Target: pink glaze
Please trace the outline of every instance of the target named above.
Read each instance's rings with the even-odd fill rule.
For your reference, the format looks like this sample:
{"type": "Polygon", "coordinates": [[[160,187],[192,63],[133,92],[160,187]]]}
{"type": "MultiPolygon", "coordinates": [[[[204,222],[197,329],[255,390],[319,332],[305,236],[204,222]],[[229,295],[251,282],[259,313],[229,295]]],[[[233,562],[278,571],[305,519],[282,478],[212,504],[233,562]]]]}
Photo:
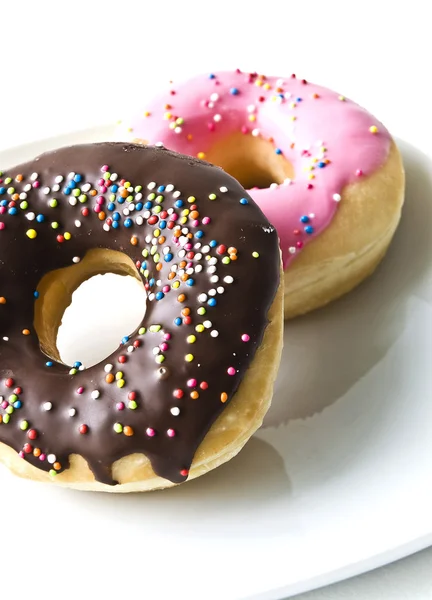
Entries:
{"type": "Polygon", "coordinates": [[[332,220],[346,185],[372,173],[385,162],[390,146],[390,135],[381,123],[361,107],[334,92],[292,76],[284,79],[245,73],[238,71],[199,76],[184,83],[172,86],[171,90],[153,100],[145,113],[141,112],[131,123],[129,137],[145,139],[152,144],[160,142],[172,150],[202,158],[215,141],[239,131],[246,135],[261,136],[273,143],[276,152],[283,155],[293,166],[296,178],[266,189],[253,189],[248,191],[277,229],[279,233],[285,268],[303,246],[326,228],[332,220]]]}

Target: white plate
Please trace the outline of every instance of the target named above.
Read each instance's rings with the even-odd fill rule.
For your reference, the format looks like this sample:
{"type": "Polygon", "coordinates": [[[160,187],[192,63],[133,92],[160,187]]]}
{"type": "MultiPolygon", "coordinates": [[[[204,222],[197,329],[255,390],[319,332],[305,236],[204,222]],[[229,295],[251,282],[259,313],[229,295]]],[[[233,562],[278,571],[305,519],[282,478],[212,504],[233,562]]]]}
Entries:
{"type": "MultiPolygon", "coordinates": [[[[206,476],[176,489],[144,495],[117,496],[76,493],[15,479],[1,468],[0,552],[2,563],[2,586],[14,585],[14,599],[24,597],[31,589],[32,599],[91,597],[106,598],[176,598],[192,600],[279,599],[368,570],[432,544],[432,167],[430,159],[411,146],[401,142],[407,174],[407,199],[401,226],[386,259],[375,275],[356,291],[327,308],[287,325],[283,365],[277,384],[273,406],[262,429],[236,459],[206,476]]],[[[48,148],[74,142],[104,139],[112,134],[106,127],[30,144],[0,153],[1,166],[20,162],[48,148]]]]}

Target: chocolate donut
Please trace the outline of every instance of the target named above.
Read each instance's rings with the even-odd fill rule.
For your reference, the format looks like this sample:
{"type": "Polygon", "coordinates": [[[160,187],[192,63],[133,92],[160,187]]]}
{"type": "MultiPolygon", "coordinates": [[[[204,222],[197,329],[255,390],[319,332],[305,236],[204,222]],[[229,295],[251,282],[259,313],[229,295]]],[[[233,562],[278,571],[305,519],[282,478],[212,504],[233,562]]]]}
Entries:
{"type": "MultiPolygon", "coordinates": [[[[267,408],[281,348],[282,314],[281,260],[276,231],[238,182],[216,166],[163,149],[123,143],[102,143],[68,147],[43,154],[32,161],[0,173],[0,458],[16,473],[35,479],[45,479],[78,488],[123,491],[169,486],[205,472],[234,455],[258,427],[267,408]],[[137,330],[122,340],[118,350],[100,364],[87,369],[78,362],[71,368],[62,363],[56,345],[56,332],[74,289],[90,276],[107,272],[136,276],[143,282],[147,295],[146,314],[137,330]],[[191,468],[198,447],[216,424],[221,431],[220,445],[214,441],[194,474],[191,468]],[[231,424],[237,428],[246,414],[246,427],[223,440],[231,424]],[[246,377],[249,397],[238,401],[246,377]],[[260,363],[259,383],[252,370],[260,363]]],[[[102,327],[106,327],[125,307],[104,307],[97,313],[102,327]]]]}

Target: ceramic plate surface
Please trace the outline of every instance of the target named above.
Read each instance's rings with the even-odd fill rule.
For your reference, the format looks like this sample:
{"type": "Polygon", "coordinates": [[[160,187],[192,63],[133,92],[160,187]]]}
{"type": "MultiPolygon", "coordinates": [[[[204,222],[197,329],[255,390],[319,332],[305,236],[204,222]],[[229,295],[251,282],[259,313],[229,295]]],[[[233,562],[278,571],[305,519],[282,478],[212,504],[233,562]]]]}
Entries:
{"type": "MultiPolygon", "coordinates": [[[[174,489],[149,494],[121,496],[72,492],[19,480],[0,467],[0,551],[2,563],[2,586],[24,587],[34,599],[82,598],[171,598],[193,600],[276,600],[368,570],[432,544],[432,161],[409,144],[400,142],[407,173],[407,197],[402,222],[386,259],[372,278],[346,297],[324,309],[287,324],[283,359],[272,408],[263,427],[236,459],[204,477],[174,489]]],[[[48,148],[76,142],[107,139],[113,134],[109,128],[100,128],[42,141],[0,152],[1,167],[21,162],[48,148]]]]}

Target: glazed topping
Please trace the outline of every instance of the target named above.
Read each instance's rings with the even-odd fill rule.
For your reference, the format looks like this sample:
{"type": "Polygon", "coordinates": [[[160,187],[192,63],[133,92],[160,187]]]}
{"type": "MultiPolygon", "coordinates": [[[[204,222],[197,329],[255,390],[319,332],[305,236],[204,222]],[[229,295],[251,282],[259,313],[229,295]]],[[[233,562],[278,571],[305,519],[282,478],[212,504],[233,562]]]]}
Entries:
{"type": "MultiPolygon", "coordinates": [[[[240,185],[217,167],[158,148],[106,143],[71,147],[44,154],[33,161],[0,173],[0,441],[16,449],[22,458],[55,476],[68,467],[70,454],[83,455],[98,480],[112,485],[111,464],[121,457],[138,452],[148,456],[156,473],[176,483],[186,480],[194,454],[207,431],[235,393],[260,344],[267,322],[267,314],[278,287],[280,262],[277,233],[240,185]],[[122,339],[120,348],[101,364],[85,370],[79,359],[71,369],[43,355],[33,326],[34,303],[38,301],[38,283],[47,272],[77,263],[94,247],[123,251],[133,260],[147,290],[147,312],[137,332],[122,339]]],[[[93,309],[102,329],[106,328],[127,306],[106,306],[93,309]]]]}
{"type": "Polygon", "coordinates": [[[205,159],[214,144],[236,132],[269,141],[280,160],[286,159],[293,167],[295,176],[282,182],[273,182],[268,189],[251,189],[250,194],[278,230],[285,267],[300,252],[304,245],[329,225],[343,196],[344,187],[372,173],[385,162],[390,146],[390,135],[382,124],[365,110],[341,95],[292,75],[285,79],[238,71],[220,72],[200,76],[178,85],[174,84],[171,89],[147,105],[147,110],[123,125],[121,136],[130,139],[144,139],[151,143],[161,142],[171,149],[205,159]]]}

